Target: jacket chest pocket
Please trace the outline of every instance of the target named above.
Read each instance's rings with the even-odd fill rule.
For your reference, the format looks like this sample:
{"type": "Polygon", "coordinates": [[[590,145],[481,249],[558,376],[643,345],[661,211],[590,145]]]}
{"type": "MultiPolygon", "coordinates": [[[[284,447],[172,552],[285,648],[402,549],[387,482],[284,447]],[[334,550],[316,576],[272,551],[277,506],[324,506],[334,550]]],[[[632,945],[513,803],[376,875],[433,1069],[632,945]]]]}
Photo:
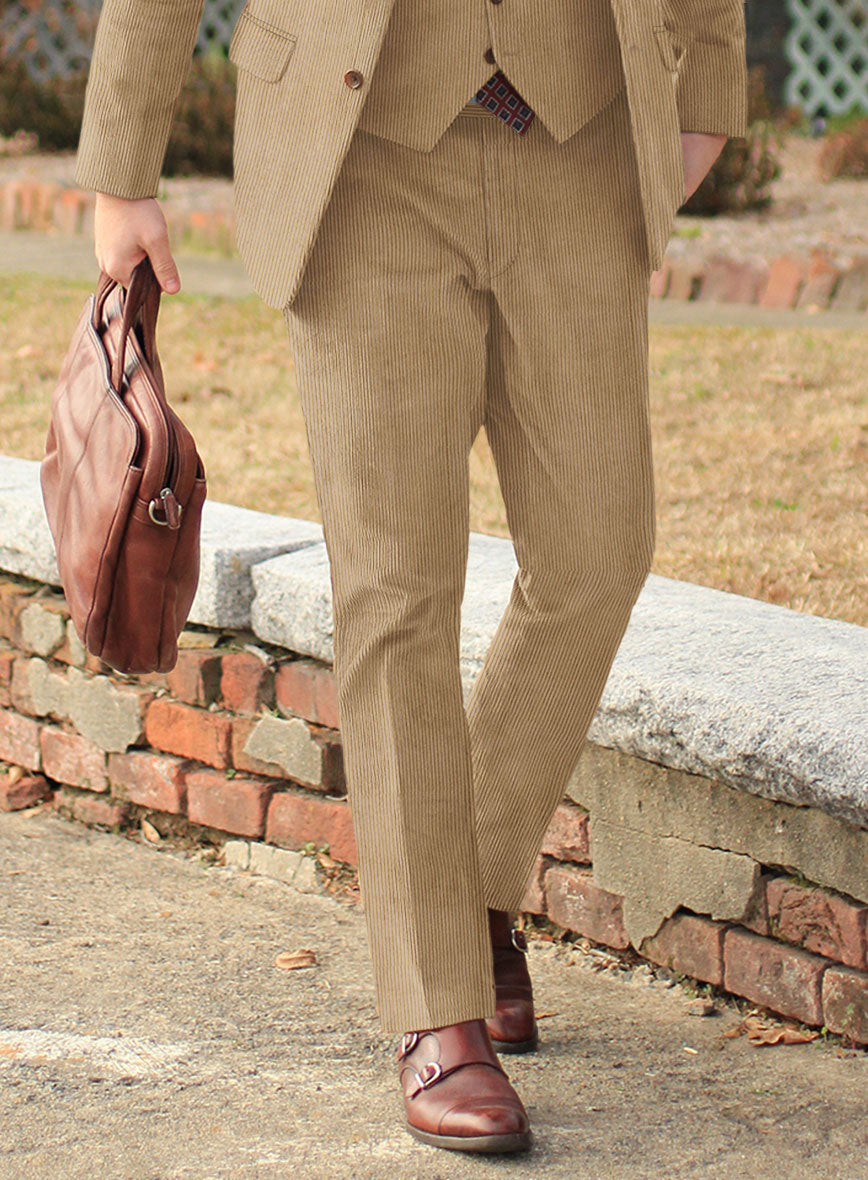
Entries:
{"type": "Polygon", "coordinates": [[[283,75],[296,44],[296,36],[261,20],[244,9],[239,17],[232,36],[227,56],[239,70],[243,70],[255,77],[267,82],[277,82],[283,75]]]}

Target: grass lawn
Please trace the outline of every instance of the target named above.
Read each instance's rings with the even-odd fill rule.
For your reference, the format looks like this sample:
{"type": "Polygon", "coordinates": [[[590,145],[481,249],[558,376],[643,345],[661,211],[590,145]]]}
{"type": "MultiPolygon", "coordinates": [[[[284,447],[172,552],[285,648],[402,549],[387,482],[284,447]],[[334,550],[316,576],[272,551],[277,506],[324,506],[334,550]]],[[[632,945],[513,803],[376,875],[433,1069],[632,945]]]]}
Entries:
{"type": "MultiPolygon", "coordinates": [[[[868,335],[861,330],[651,326],[651,387],[658,508],[658,536],[654,572],[868,626],[868,477],[868,335]]],[[[270,512],[319,519],[291,358],[281,316],[255,298],[233,300],[182,295],[164,298],[158,338],[172,402],[197,439],[206,467],[211,498],[270,512]]],[[[90,288],[81,282],[52,282],[52,324],[46,332],[44,314],[45,281],[29,276],[5,276],[0,301],[0,453],[38,459],[42,457],[50,398],[69,336],[90,288]]],[[[491,456],[482,433],[471,454],[471,527],[481,532],[508,535],[491,456]]]]}

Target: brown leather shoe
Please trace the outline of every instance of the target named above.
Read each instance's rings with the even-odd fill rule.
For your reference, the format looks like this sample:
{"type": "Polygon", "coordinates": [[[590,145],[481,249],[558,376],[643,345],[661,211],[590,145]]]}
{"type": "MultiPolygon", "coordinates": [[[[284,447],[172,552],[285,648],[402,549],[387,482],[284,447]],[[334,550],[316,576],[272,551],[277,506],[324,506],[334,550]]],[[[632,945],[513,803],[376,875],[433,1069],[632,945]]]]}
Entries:
{"type": "Polygon", "coordinates": [[[512,925],[508,911],[488,909],[488,914],[492,945],[496,994],[496,1013],[485,1022],[494,1047],[500,1053],[523,1053],[535,1050],[538,1046],[538,1030],[534,1012],[532,985],[526,962],[527,944],[524,933],[512,925]]]}
{"type": "Polygon", "coordinates": [[[533,1140],[527,1113],[494,1051],[483,1019],[475,1019],[437,1028],[405,1033],[396,1054],[407,1119],[407,1128],[414,1137],[433,1146],[472,1152],[513,1152],[527,1149],[533,1140]]]}

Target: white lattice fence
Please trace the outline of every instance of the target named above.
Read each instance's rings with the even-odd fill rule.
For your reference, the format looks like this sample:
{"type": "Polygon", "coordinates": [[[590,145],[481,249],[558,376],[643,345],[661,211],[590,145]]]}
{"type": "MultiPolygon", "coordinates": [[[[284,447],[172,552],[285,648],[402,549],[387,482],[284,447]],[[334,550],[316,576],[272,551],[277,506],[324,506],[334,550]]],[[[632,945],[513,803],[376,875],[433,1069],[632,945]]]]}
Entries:
{"type": "Polygon", "coordinates": [[[791,19],[791,27],[784,41],[784,51],[791,68],[784,90],[785,101],[799,107],[810,116],[820,113],[828,115],[845,112],[855,107],[868,112],[868,0],[785,0],[791,19]]]}
{"type": "MultiPolygon", "coordinates": [[[[41,82],[87,70],[90,59],[96,24],[103,0],[7,0],[0,16],[0,57],[10,60],[22,59],[32,77],[41,82]]],[[[205,8],[197,42],[197,49],[203,51],[216,47],[226,48],[244,0],[205,0],[205,8]]]]}

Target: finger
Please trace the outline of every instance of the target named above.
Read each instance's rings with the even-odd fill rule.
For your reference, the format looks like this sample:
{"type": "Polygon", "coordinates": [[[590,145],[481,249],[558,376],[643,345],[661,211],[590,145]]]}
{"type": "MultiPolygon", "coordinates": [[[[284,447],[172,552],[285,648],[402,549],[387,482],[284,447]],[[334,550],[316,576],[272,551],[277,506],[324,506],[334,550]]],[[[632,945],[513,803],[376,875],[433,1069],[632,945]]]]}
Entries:
{"type": "Polygon", "coordinates": [[[131,254],[127,252],[115,255],[109,254],[100,260],[101,269],[112,279],[124,287],[128,287],[131,281],[133,271],[145,254],[144,250],[131,254]]]}
{"type": "Polygon", "coordinates": [[[170,249],[167,235],[163,234],[147,245],[147,251],[156,277],[162,289],[168,293],[175,293],[180,290],[180,277],[170,249]]]}

